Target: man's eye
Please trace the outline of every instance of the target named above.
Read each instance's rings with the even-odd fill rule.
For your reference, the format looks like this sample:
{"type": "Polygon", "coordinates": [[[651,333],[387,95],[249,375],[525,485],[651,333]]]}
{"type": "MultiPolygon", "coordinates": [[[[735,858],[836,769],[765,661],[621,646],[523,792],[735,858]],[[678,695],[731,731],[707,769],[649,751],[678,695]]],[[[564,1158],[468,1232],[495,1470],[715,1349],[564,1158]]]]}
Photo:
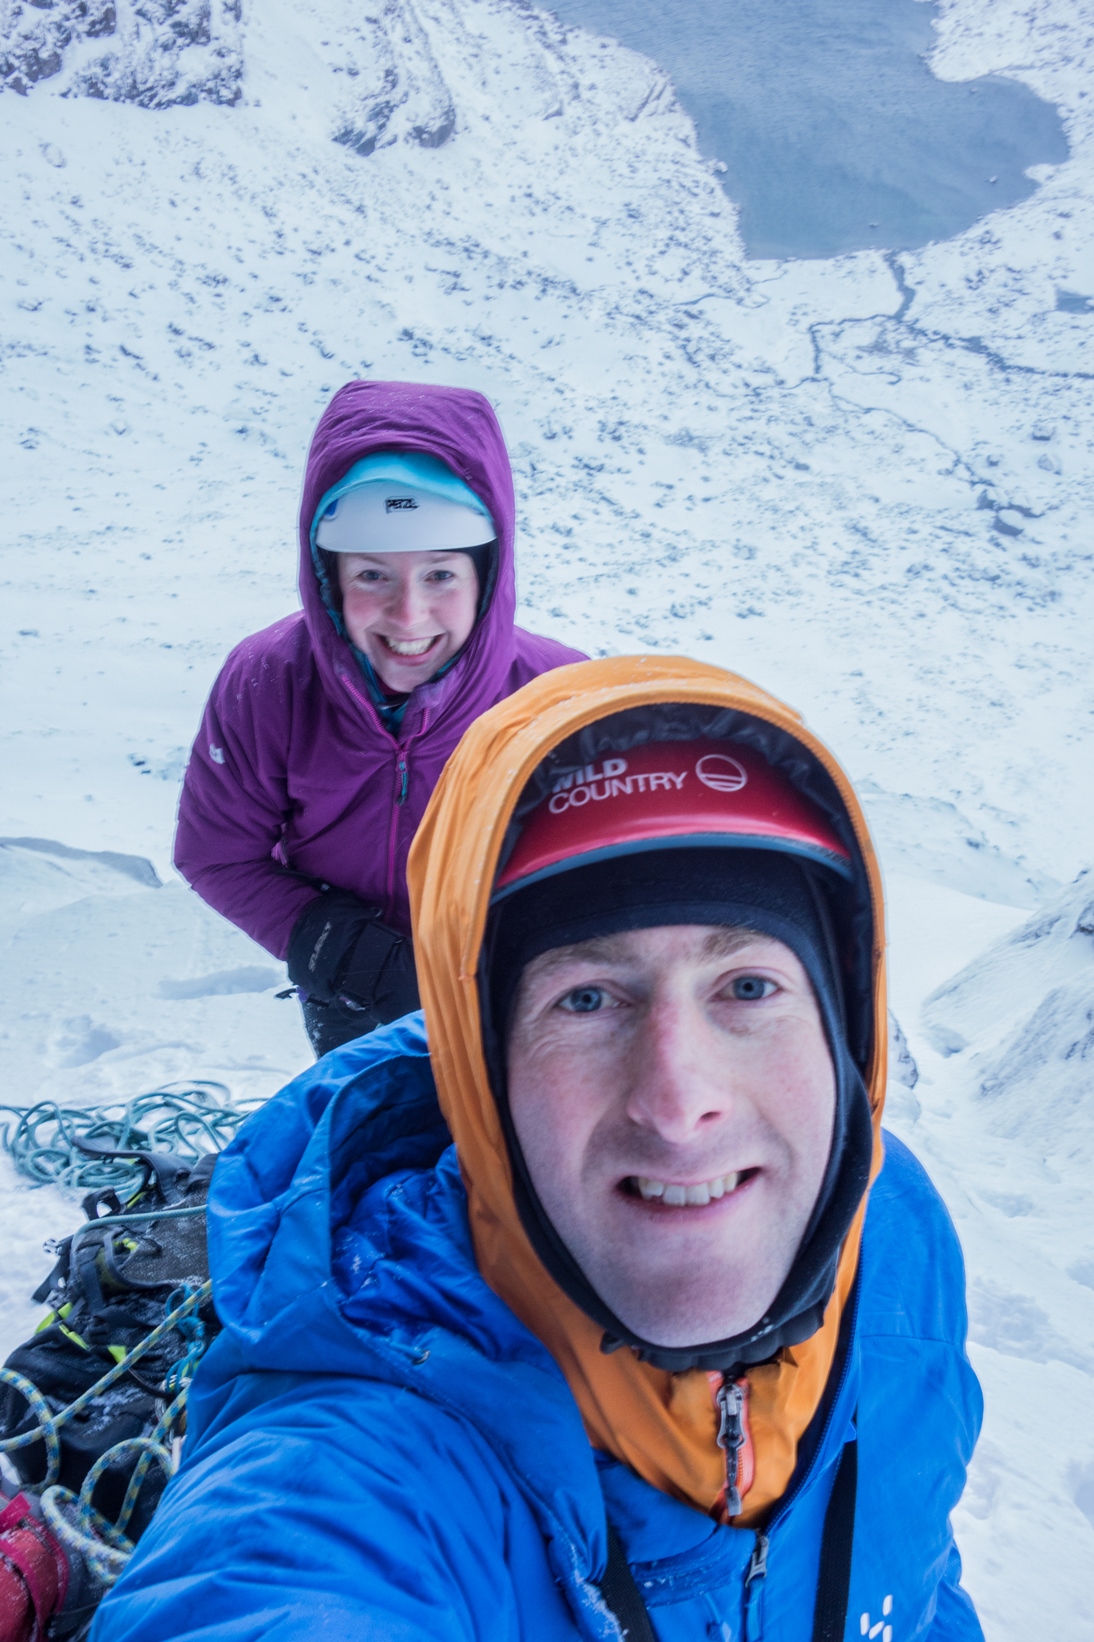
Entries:
{"type": "Polygon", "coordinates": [[[777,988],[775,983],[767,978],[755,975],[746,975],[735,978],[731,987],[733,997],[739,1001],[758,1001],[771,995],[777,988]]]}
{"type": "Polygon", "coordinates": [[[593,986],[586,986],[573,989],[559,1000],[559,1007],[567,1012],[576,1013],[592,1013],[600,1010],[609,1000],[603,989],[593,986]]]}

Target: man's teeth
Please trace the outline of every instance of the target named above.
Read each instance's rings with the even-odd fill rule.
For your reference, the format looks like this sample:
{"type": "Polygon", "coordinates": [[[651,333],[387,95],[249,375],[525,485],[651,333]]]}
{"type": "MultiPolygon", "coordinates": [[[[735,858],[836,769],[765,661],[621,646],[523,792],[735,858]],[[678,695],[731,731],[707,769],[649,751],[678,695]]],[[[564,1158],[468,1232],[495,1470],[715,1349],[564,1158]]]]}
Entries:
{"type": "Polygon", "coordinates": [[[670,1184],[644,1177],[636,1177],[636,1182],[642,1198],[647,1201],[658,1199],[666,1206],[680,1207],[689,1206],[704,1206],[734,1191],[740,1179],[739,1171],[717,1177],[707,1182],[687,1186],[670,1184]]]}
{"type": "Polygon", "coordinates": [[[427,638],[403,641],[384,636],[384,644],[397,655],[406,656],[419,656],[425,653],[435,641],[435,635],[427,638]]]}

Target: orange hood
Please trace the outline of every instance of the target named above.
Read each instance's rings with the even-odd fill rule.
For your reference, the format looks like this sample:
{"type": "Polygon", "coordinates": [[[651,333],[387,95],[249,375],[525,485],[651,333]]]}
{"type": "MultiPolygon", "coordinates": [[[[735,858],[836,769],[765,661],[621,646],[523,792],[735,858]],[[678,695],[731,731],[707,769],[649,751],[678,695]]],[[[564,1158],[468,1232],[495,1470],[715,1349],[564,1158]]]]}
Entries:
{"type": "MultiPolygon", "coordinates": [[[[882,1164],[880,1129],[887,1057],[883,900],[879,868],[861,809],[844,771],[794,711],[740,677],[687,659],[621,657],[575,664],[549,671],[491,709],[468,729],[442,773],[410,853],[408,877],[419,980],[440,1104],[457,1146],[478,1265],[487,1282],[555,1356],[578,1404],[591,1443],[625,1462],[655,1486],[705,1512],[714,1511],[725,1482],[725,1454],[717,1447],[715,1413],[706,1374],[697,1369],[675,1374],[651,1366],[628,1349],[602,1354],[600,1328],[561,1291],[532,1248],[516,1209],[507,1147],[487,1071],[480,1024],[477,971],[498,860],[512,813],[533,771],[550,751],[576,732],[607,715],[662,702],[735,708],[792,735],[815,757],[833,779],[861,851],[873,913],[873,1045],[864,1074],[875,1126],[871,1181],[882,1164]]],[[[840,1322],[857,1270],[865,1195],[841,1249],[836,1285],[821,1327],[809,1340],[748,1371],[754,1477],[737,1524],[751,1525],[783,1494],[794,1468],[798,1443],[820,1401],[835,1356],[840,1322]]]]}

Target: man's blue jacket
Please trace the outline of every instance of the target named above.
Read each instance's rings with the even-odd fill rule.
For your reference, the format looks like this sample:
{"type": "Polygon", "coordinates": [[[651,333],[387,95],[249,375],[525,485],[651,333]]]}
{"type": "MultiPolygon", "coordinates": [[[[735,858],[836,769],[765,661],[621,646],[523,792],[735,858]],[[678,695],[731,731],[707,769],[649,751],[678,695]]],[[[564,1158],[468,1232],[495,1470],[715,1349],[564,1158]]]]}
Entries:
{"type": "Polygon", "coordinates": [[[892,1136],[867,1209],[854,1327],[789,1489],[764,1534],[719,1525],[591,1449],[570,1390],[554,1359],[482,1280],[473,1256],[460,1171],[437,1105],[421,1017],[416,1015],[326,1057],[254,1116],[218,1164],[210,1206],[210,1255],[224,1327],[192,1387],[185,1459],[125,1574],[100,1609],[91,1642],[532,1642],[621,1636],[597,1589],[607,1561],[606,1514],[616,1527],[660,1642],[810,1642],[824,1513],[843,1444],[858,1440],[858,1495],[846,1636],[885,1642],[971,1642],[982,1637],[948,1523],[980,1425],[981,1394],[965,1354],[964,1272],[956,1235],[941,1201],[915,1158],[892,1136]]]}

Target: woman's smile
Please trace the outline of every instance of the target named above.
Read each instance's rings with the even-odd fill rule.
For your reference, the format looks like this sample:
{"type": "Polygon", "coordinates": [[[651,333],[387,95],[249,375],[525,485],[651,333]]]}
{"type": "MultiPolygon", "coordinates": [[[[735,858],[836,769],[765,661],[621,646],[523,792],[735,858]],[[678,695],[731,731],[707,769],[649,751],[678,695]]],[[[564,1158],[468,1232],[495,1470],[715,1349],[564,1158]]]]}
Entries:
{"type": "Polygon", "coordinates": [[[478,576],[472,558],[464,551],[418,551],[401,553],[340,553],[339,572],[345,627],[353,644],[367,657],[382,686],[392,693],[408,692],[431,677],[462,650],[475,626],[479,596],[478,576]]]}

